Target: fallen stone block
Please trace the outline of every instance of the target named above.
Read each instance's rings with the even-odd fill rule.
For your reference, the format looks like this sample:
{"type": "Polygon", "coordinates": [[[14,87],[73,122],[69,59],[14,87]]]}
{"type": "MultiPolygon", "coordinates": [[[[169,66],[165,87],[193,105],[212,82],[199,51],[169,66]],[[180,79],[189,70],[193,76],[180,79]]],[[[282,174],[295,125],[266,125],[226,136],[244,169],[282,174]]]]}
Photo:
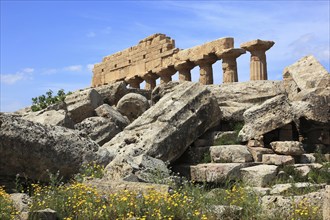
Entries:
{"type": "Polygon", "coordinates": [[[114,123],[109,120],[109,119],[101,117],[91,117],[85,119],[81,122],[76,124],[74,128],[79,131],[81,136],[86,137],[88,136],[98,144],[100,145],[100,146],[109,141],[117,134],[122,130],[114,123]]]}
{"type": "Polygon", "coordinates": [[[76,123],[80,122],[86,118],[90,117],[95,116],[95,112],[94,110],[99,106],[103,104],[103,100],[102,97],[96,90],[92,89],[85,89],[87,90],[77,91],[65,97],[65,102],[67,105],[67,109],[70,114],[71,119],[76,123]]]}
{"type": "Polygon", "coordinates": [[[297,141],[277,141],[275,142],[271,142],[270,144],[272,148],[276,153],[286,155],[301,155],[305,153],[303,147],[302,143],[297,141]]]}
{"type": "Polygon", "coordinates": [[[262,162],[262,155],[265,154],[274,154],[274,151],[272,149],[260,147],[249,147],[247,148],[248,150],[251,154],[253,158],[254,162],[262,162]]]}
{"type": "MultiPolygon", "coordinates": [[[[140,155],[146,155],[164,161],[173,162],[178,159],[195,140],[210,128],[218,124],[221,116],[220,110],[215,100],[204,86],[196,83],[186,82],[176,86],[172,93],[166,95],[159,101],[145,112],[141,116],[128,126],[120,133],[102,147],[108,150],[113,155],[114,159],[106,168],[108,177],[110,177],[116,174],[122,169],[119,164],[123,165],[125,157],[136,157],[140,155]]],[[[128,165],[125,169],[130,169],[128,165]]]]}
{"type": "Polygon", "coordinates": [[[150,107],[149,104],[148,100],[143,96],[138,94],[133,93],[129,93],[121,98],[118,102],[117,106],[117,110],[123,115],[127,117],[131,122],[138,118],[141,115],[150,107]]]}
{"type": "Polygon", "coordinates": [[[112,107],[107,104],[104,104],[95,109],[97,116],[103,117],[108,119],[114,123],[122,130],[127,126],[130,122],[127,117],[125,117],[118,111],[112,107]]]}
{"type": "Polygon", "coordinates": [[[252,162],[253,160],[251,153],[250,153],[245,145],[221,145],[219,146],[211,146],[210,149],[211,161],[217,163],[239,163],[252,162]]]}
{"type": "Polygon", "coordinates": [[[286,155],[267,154],[263,154],[262,157],[262,163],[266,164],[283,165],[287,165],[294,164],[295,162],[294,158],[292,156],[286,155]]]}
{"type": "Polygon", "coordinates": [[[258,166],[246,167],[248,168],[243,168],[240,170],[241,172],[243,182],[251,186],[258,187],[264,187],[266,186],[276,179],[276,176],[278,172],[278,167],[274,165],[256,165],[258,166]]]}

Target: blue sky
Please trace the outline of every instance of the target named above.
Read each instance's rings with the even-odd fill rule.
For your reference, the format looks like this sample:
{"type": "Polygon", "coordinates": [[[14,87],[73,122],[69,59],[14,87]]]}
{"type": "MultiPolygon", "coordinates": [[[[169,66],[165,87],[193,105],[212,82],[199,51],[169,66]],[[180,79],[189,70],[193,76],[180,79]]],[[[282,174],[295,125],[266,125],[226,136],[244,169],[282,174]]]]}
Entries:
{"type": "MultiPolygon", "coordinates": [[[[7,1],[1,0],[1,100],[0,111],[13,111],[31,104],[31,98],[43,94],[50,89],[56,91],[62,88],[66,91],[72,91],[90,86],[92,75],[91,68],[94,63],[101,62],[103,57],[137,44],[140,40],[154,33],[164,33],[176,40],[176,47],[183,49],[224,37],[235,37],[235,47],[239,47],[241,43],[255,39],[271,40],[275,41],[275,45],[267,53],[269,80],[280,80],[284,68],[306,55],[313,54],[329,72],[330,30],[329,18],[330,5],[329,0],[321,1],[185,1],[7,1]]],[[[249,81],[249,53],[237,58],[239,81],[249,81]]],[[[222,80],[221,60],[213,65],[215,84],[220,84],[222,80]]],[[[194,68],[193,73],[193,81],[198,81],[198,68],[194,68]]],[[[172,78],[178,79],[177,74],[172,78]]]]}

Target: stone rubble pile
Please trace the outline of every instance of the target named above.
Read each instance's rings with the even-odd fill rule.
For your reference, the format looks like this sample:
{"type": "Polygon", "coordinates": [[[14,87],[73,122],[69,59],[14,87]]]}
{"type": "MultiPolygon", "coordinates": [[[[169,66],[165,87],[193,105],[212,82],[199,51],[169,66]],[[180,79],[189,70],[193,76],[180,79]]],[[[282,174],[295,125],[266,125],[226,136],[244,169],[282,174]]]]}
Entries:
{"type": "MultiPolygon", "coordinates": [[[[311,56],[306,56],[283,71],[283,81],[264,81],[264,80],[216,85],[206,85],[190,82],[171,82],[157,86],[152,92],[144,90],[127,88],[125,82],[119,82],[94,88],[77,91],[65,98],[64,103],[58,104],[38,112],[31,112],[27,109],[14,113],[0,113],[0,185],[8,183],[3,180],[13,179],[19,174],[33,180],[48,181],[46,170],[53,172],[59,171],[67,179],[73,176],[83,164],[93,162],[106,165],[106,173],[101,185],[107,182],[155,182],[155,173],[159,173],[165,178],[170,178],[172,171],[186,177],[191,181],[218,184],[223,184],[229,181],[241,180],[264,195],[262,200],[265,207],[276,200],[284,206],[292,201],[279,194],[291,187],[284,185],[267,188],[267,186],[286,175],[280,168],[289,165],[306,177],[311,170],[323,168],[317,159],[320,155],[330,161],[330,74],[311,56]]],[[[318,197],[322,202],[326,197],[318,190],[319,194],[305,195],[318,197]]],[[[325,185],[312,186],[325,191],[325,185]]],[[[254,78],[266,77],[266,69],[261,75],[254,78]]],[[[294,187],[311,187],[303,184],[294,187]]],[[[246,49],[254,46],[253,41],[246,49]]],[[[272,46],[269,42],[264,49],[272,46]]]]}

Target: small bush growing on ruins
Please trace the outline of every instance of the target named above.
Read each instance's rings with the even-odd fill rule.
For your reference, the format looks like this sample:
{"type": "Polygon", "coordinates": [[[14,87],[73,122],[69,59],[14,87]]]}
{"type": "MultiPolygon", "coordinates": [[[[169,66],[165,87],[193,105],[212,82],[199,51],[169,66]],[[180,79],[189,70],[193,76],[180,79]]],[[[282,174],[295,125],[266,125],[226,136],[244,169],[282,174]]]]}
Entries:
{"type": "Polygon", "coordinates": [[[203,155],[203,157],[201,161],[203,163],[210,163],[211,161],[211,156],[209,150],[207,153],[206,151],[203,155]]]}
{"type": "Polygon", "coordinates": [[[72,93],[70,92],[69,91],[66,95],[63,89],[61,89],[57,92],[57,96],[53,96],[53,91],[51,90],[47,91],[45,95],[44,94],[37,97],[32,98],[32,103],[31,110],[35,112],[46,108],[51,105],[56,103],[63,102],[66,96],[72,93]]]}
{"type": "Polygon", "coordinates": [[[17,216],[19,213],[15,208],[9,194],[7,194],[2,186],[0,186],[0,219],[9,219],[7,220],[13,219],[17,219],[17,216]]]}

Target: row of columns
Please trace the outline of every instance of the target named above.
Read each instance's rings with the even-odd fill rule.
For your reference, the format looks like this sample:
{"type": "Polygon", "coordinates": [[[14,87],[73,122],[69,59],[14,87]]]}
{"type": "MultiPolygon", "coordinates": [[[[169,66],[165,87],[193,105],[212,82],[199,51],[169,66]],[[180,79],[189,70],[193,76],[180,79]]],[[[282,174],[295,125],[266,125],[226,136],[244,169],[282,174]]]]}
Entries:
{"type": "Polygon", "coordinates": [[[191,71],[197,64],[200,68],[200,77],[199,82],[204,85],[213,84],[213,70],[212,65],[218,60],[222,60],[223,78],[223,83],[238,82],[237,63],[236,59],[247,51],[251,52],[250,65],[250,80],[268,80],[267,74],[266,51],[274,45],[274,41],[263,41],[259,39],[241,44],[241,48],[233,48],[205,56],[200,60],[192,62],[188,60],[170,67],[163,69],[156,73],[149,72],[142,77],[136,76],[125,81],[133,88],[140,88],[140,84],[145,80],[146,84],[145,89],[150,90],[156,87],[156,79],[160,77],[160,83],[166,83],[172,80],[172,77],[178,70],[179,74],[179,81],[191,81],[191,71]]]}

